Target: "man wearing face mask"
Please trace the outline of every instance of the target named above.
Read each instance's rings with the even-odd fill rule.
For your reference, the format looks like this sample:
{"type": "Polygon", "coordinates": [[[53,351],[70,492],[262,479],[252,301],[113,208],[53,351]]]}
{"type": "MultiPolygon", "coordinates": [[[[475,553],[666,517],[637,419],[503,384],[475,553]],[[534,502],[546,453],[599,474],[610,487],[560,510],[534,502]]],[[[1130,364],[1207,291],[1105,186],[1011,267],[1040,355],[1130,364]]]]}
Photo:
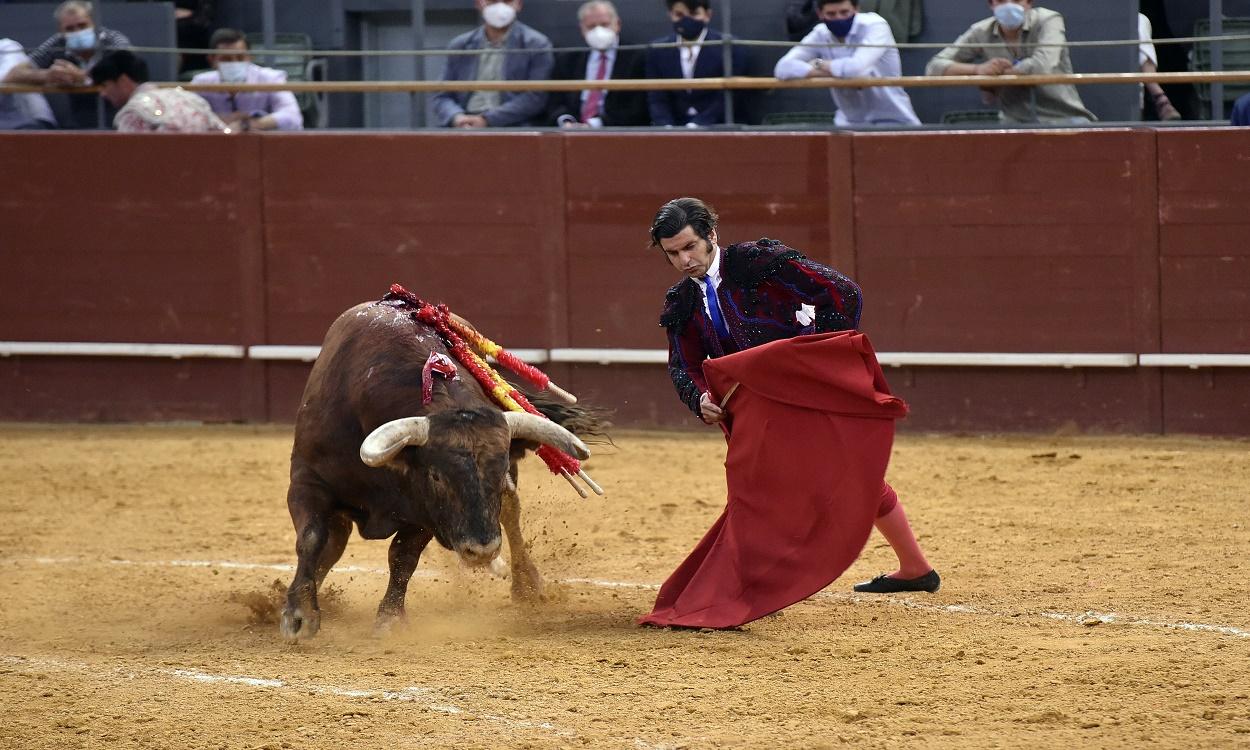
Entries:
{"type": "MultiPolygon", "coordinates": [[[[975,24],[956,40],[956,45],[942,50],[927,64],[926,75],[1020,75],[1071,74],[1073,70],[1068,48],[1062,45],[1067,43],[1064,17],[1056,11],[1033,7],[1032,0],[988,0],[993,16],[975,24]]],[[[983,89],[987,103],[999,107],[1003,121],[1014,123],[1072,123],[1091,122],[1097,119],[1083,104],[1075,86],[1052,84],[1037,86],[1002,86],[983,89]]]]}
{"type": "MultiPolygon", "coordinates": [[[[639,79],[644,76],[644,59],[640,51],[619,49],[620,18],[614,5],[607,0],[588,0],[578,10],[579,27],[588,46],[587,50],[557,55],[553,76],[554,80],[580,80],[639,79]]],[[[641,91],[605,91],[601,89],[552,93],[549,100],[548,122],[566,128],[586,128],[632,126],[643,126],[649,124],[646,93],[641,91]]]]}
{"type": "MultiPolygon", "coordinates": [[[[515,19],[522,8],[522,0],[474,0],[484,22],[483,26],[453,39],[447,47],[453,50],[483,50],[483,54],[449,56],[443,81],[549,80],[553,66],[552,45],[546,36],[515,19]]],[[[432,99],[433,114],[440,125],[461,128],[472,128],[541,125],[547,102],[546,92],[454,91],[439,92],[432,99]]]]}
{"type": "MultiPolygon", "coordinates": [[[[858,12],[859,0],[817,0],[817,11],[820,21],[802,41],[779,60],[775,67],[775,76],[780,79],[812,77],[852,78],[877,77],[897,77],[901,75],[900,57],[893,34],[887,21],[876,13],[858,12]]],[[[920,125],[908,96],[901,87],[863,88],[831,88],[830,92],[837,107],[835,122],[838,126],[857,125],[920,125]]]]}
{"type": "MultiPolygon", "coordinates": [[[[664,79],[719,77],[727,75],[746,75],[747,60],[745,47],[734,47],[732,53],[732,72],[725,72],[720,45],[705,46],[703,42],[721,40],[723,35],[710,28],[712,13],[709,0],[666,0],[675,33],[656,40],[652,43],[679,44],[675,47],[658,47],[647,50],[646,77],[664,79]]],[[[717,90],[666,90],[647,92],[651,123],[656,126],[678,126],[697,127],[725,123],[724,93],[717,90]]]]}
{"type": "MultiPolygon", "coordinates": [[[[231,92],[214,91],[200,93],[219,117],[234,129],[243,131],[254,130],[303,130],[303,118],[296,97],[289,91],[265,91],[231,92]]],[[[211,48],[219,52],[207,57],[215,69],[194,75],[191,84],[242,83],[284,83],[288,75],[283,71],[259,66],[252,62],[245,33],[234,29],[222,28],[214,32],[210,41],[211,48]]]]}
{"type": "MultiPolygon", "coordinates": [[[[81,0],[69,0],[56,7],[53,16],[59,31],[29,53],[29,61],[16,66],[9,74],[8,82],[34,85],[71,86],[84,86],[89,84],[89,73],[96,63],[109,51],[131,47],[127,37],[119,32],[95,24],[92,14],[92,3],[81,0]]],[[[90,94],[70,94],[70,121],[61,123],[65,128],[94,129],[99,127],[95,95],[90,94]]],[[[110,119],[115,113],[110,108],[106,113],[110,119]]]]}

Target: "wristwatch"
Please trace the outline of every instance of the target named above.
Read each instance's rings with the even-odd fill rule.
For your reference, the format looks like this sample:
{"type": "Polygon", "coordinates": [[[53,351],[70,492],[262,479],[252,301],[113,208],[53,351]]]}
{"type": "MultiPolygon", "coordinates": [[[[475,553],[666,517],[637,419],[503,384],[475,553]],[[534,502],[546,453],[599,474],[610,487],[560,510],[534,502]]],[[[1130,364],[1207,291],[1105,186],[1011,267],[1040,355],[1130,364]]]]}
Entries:
{"type": "Polygon", "coordinates": [[[814,69],[819,70],[823,70],[823,66],[824,60],[818,57],[811,60],[811,64],[814,69]]]}

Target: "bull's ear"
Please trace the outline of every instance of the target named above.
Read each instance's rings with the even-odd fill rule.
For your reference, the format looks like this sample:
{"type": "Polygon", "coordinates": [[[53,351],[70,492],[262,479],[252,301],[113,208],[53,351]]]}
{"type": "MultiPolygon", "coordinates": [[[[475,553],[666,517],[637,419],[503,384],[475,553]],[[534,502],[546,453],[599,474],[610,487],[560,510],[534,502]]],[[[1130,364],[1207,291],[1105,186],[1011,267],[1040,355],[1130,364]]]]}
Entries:
{"type": "Polygon", "coordinates": [[[503,414],[509,425],[511,437],[515,439],[523,439],[552,446],[581,460],[589,458],[590,452],[587,446],[572,433],[560,425],[544,417],[528,413],[508,411],[503,414]]]}
{"type": "Polygon", "coordinates": [[[360,446],[359,453],[362,461],[372,467],[380,467],[388,462],[405,447],[409,445],[416,446],[424,445],[429,439],[429,420],[425,417],[410,417],[391,421],[380,426],[367,436],[360,446]]]}

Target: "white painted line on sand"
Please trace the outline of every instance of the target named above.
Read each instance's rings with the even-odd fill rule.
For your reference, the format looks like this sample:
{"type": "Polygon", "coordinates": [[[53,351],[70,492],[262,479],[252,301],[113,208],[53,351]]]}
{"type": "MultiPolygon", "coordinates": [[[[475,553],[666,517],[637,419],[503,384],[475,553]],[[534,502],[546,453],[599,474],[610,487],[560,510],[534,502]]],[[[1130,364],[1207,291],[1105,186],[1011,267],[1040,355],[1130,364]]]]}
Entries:
{"type": "MultiPolygon", "coordinates": [[[[842,601],[854,603],[898,606],[923,611],[1004,618],[1037,617],[1089,626],[1101,623],[1209,633],[1250,638],[1250,628],[1190,622],[1172,622],[1119,614],[1088,611],[1079,614],[1048,611],[1036,612],[1012,612],[988,609],[964,604],[943,605],[920,602],[905,597],[871,596],[834,592],[819,592],[808,599],[842,601]]],[[[249,563],[234,561],[188,560],[152,561],[135,561],[120,559],[103,560],[109,564],[154,567],[194,567],[251,570],[273,570],[292,572],[295,566],[286,564],[249,563]]],[[[658,590],[659,584],[586,578],[553,579],[555,583],[613,589],[658,590]]],[[[34,558],[11,558],[0,562],[58,565],[91,564],[96,561],[87,558],[65,557],[38,557],[34,558]]],[[[387,575],[387,569],[356,566],[335,566],[334,571],[387,575]]],[[[452,580],[433,571],[418,569],[413,577],[444,581],[452,580]]]]}
{"type": "MultiPolygon", "coordinates": [[[[239,675],[217,674],[196,669],[128,667],[111,669],[112,674],[129,679],[140,677],[160,677],[206,684],[222,684],[301,693],[311,693],[351,699],[398,701],[410,703],[432,712],[452,715],[471,714],[481,719],[511,727],[541,730],[563,736],[576,736],[573,731],[560,728],[550,722],[519,719],[475,711],[453,704],[438,696],[436,690],[422,686],[410,686],[397,689],[361,688],[239,675]]],[[[18,670],[22,668],[66,672],[86,672],[98,679],[108,679],[98,666],[77,662],[0,654],[0,662],[18,670]]]]}

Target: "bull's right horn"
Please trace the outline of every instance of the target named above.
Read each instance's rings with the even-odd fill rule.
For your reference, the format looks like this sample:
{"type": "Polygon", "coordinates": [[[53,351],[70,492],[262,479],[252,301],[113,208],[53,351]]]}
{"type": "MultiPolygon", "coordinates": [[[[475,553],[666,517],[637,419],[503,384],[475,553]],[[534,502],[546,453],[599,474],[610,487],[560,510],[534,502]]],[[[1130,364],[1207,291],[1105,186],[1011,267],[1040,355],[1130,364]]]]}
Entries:
{"type": "Polygon", "coordinates": [[[410,417],[390,421],[380,426],[367,436],[360,446],[359,453],[362,461],[372,467],[378,467],[387,463],[406,446],[422,446],[429,440],[429,422],[427,417],[410,417]]]}
{"type": "Polygon", "coordinates": [[[590,452],[587,446],[575,435],[560,425],[544,417],[528,413],[508,411],[503,414],[509,425],[511,437],[515,439],[523,439],[552,446],[581,460],[589,458],[590,452]]]}

